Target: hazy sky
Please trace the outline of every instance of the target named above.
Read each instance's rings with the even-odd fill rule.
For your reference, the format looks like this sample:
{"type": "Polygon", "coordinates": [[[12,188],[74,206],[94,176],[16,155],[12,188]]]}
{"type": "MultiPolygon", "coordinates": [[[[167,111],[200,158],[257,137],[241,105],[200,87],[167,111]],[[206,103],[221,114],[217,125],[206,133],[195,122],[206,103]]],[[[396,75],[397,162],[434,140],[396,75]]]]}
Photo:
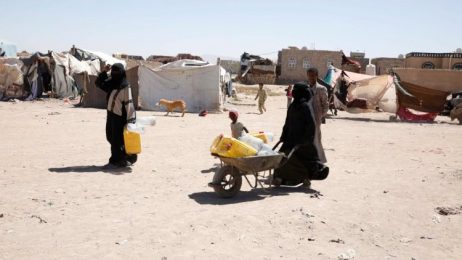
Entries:
{"type": "Polygon", "coordinates": [[[462,1],[454,0],[389,0],[385,1],[333,0],[301,1],[289,0],[273,1],[209,0],[181,1],[177,0],[161,1],[135,0],[128,1],[84,0],[63,1],[57,0],[18,0],[14,1],[0,1],[0,39],[17,43],[18,50],[39,51],[53,50],[58,51],[67,50],[74,44],[80,48],[103,51],[108,53],[121,52],[146,56],[153,54],[165,54],[172,55],[183,52],[199,55],[214,55],[238,58],[243,51],[275,57],[277,51],[288,46],[293,46],[332,50],[357,51],[366,51],[367,57],[393,57],[413,51],[444,52],[451,52],[462,45],[462,27],[460,23],[462,15],[462,1]]]}

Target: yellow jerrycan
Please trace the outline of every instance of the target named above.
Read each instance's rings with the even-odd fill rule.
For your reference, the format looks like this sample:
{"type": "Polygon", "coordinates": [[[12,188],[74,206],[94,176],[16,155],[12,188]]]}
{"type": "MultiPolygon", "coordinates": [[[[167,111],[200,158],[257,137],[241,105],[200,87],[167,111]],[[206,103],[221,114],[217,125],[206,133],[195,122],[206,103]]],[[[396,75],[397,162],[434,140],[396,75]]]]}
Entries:
{"type": "Polygon", "coordinates": [[[139,154],[141,153],[141,137],[140,133],[129,131],[125,126],[123,134],[124,138],[124,142],[125,150],[126,154],[130,155],[139,154]]]}

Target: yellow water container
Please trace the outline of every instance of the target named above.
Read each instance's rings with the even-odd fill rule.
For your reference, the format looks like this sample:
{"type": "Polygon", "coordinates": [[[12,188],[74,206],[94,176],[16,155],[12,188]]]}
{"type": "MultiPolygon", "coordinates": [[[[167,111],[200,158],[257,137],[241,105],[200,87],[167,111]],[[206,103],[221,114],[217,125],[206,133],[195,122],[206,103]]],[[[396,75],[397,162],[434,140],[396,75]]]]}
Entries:
{"type": "Polygon", "coordinates": [[[125,152],[130,155],[139,154],[141,153],[141,137],[140,133],[130,131],[125,127],[123,132],[124,140],[125,152]]]}
{"type": "Polygon", "coordinates": [[[264,132],[261,132],[257,133],[250,133],[250,135],[251,135],[262,140],[265,144],[268,144],[268,140],[267,136],[264,132]]]}
{"type": "Polygon", "coordinates": [[[212,154],[216,154],[223,157],[234,158],[239,158],[244,157],[253,156],[257,154],[257,150],[250,146],[234,138],[229,137],[219,136],[214,141],[210,149],[212,154]]]}

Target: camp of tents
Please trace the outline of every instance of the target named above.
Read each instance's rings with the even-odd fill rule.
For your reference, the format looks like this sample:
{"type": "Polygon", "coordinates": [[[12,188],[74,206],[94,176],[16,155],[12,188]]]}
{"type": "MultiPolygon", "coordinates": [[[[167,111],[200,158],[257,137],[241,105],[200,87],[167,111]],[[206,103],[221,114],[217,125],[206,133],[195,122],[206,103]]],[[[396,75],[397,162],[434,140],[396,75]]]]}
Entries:
{"type": "Polygon", "coordinates": [[[0,57],[0,100],[8,101],[13,99],[32,100],[42,97],[42,93],[50,93],[50,97],[61,98],[69,98],[74,99],[80,97],[79,105],[84,107],[105,108],[106,104],[106,94],[95,86],[95,80],[102,67],[107,64],[122,63],[126,68],[127,78],[131,85],[135,106],[145,110],[159,110],[164,109],[156,105],[161,98],[173,100],[180,99],[186,101],[188,112],[198,112],[204,110],[212,112],[221,110],[223,103],[223,87],[232,77],[220,66],[197,60],[178,60],[158,67],[154,67],[141,63],[128,67],[126,62],[101,52],[84,50],[73,47],[69,52],[58,53],[51,51],[45,54],[36,53],[28,57],[12,58],[0,57]]]}
{"type": "MultiPolygon", "coordinates": [[[[122,63],[126,68],[127,77],[131,85],[135,106],[139,109],[155,111],[164,109],[157,105],[160,99],[185,100],[189,112],[212,111],[221,111],[224,101],[224,93],[231,82],[231,76],[219,65],[213,65],[200,60],[178,60],[162,65],[153,66],[142,62],[128,65],[125,60],[118,59],[101,52],[80,49],[73,46],[69,52],[58,53],[51,51],[45,54],[36,53],[27,57],[20,57],[3,55],[0,59],[0,100],[7,101],[12,99],[33,100],[41,97],[42,93],[50,93],[50,97],[75,99],[80,98],[77,102],[79,106],[95,108],[106,108],[106,94],[95,86],[95,80],[102,67],[107,64],[122,63]]],[[[431,121],[444,110],[447,98],[450,94],[462,91],[462,71],[403,69],[396,69],[389,75],[374,76],[345,71],[331,66],[322,82],[331,88],[335,107],[350,113],[361,113],[381,111],[395,114],[403,120],[420,121],[431,121]]],[[[2,43],[2,48],[10,50],[15,48],[2,43]]]]}

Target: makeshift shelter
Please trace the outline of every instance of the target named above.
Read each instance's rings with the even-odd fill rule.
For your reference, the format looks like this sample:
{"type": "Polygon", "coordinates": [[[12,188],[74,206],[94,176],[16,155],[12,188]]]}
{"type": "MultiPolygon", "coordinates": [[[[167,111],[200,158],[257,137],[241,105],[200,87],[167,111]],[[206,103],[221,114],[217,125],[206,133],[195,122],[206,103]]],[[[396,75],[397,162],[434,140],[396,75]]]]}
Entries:
{"type": "Polygon", "coordinates": [[[398,110],[396,98],[396,93],[393,78],[387,75],[384,75],[376,77],[348,83],[346,95],[346,99],[342,100],[339,96],[339,92],[335,95],[336,107],[342,108],[346,111],[352,113],[375,112],[378,107],[385,112],[394,113],[398,110]]]}
{"type": "Polygon", "coordinates": [[[6,42],[0,40],[0,57],[4,57],[15,58],[17,57],[17,48],[15,44],[6,42]]]}
{"type": "Polygon", "coordinates": [[[276,66],[271,60],[262,58],[262,57],[244,52],[241,56],[241,69],[238,75],[238,79],[241,83],[248,84],[256,84],[260,83],[269,84],[274,84],[276,79],[276,66]]]}
{"type": "Polygon", "coordinates": [[[122,63],[126,69],[127,65],[125,61],[120,59],[115,58],[110,55],[107,54],[99,51],[93,51],[85,50],[74,47],[72,47],[70,53],[72,55],[76,58],[81,61],[93,61],[98,60],[103,63],[101,66],[106,65],[111,65],[117,63],[122,63]]]}
{"type": "Polygon", "coordinates": [[[421,86],[400,80],[395,74],[394,78],[394,82],[396,86],[399,106],[413,109],[418,111],[425,112],[429,112],[438,113],[444,110],[444,106],[446,102],[446,99],[450,93],[449,92],[431,89],[421,86]]]}
{"type": "Polygon", "coordinates": [[[13,62],[12,59],[8,59],[0,58],[0,100],[5,101],[18,98],[19,99],[23,98],[28,94],[24,91],[23,84],[23,75],[21,69],[20,61],[16,62],[13,62]]]}
{"type": "MultiPolygon", "coordinates": [[[[104,109],[107,107],[107,103],[106,99],[107,97],[106,93],[97,87],[95,83],[97,76],[95,75],[91,75],[79,74],[74,77],[77,84],[83,86],[83,91],[84,95],[82,101],[82,106],[89,108],[99,108],[104,109]]],[[[138,79],[138,66],[131,68],[126,71],[127,79],[130,84],[132,91],[133,102],[135,107],[138,108],[138,98],[139,94],[138,79]]]]}
{"type": "Polygon", "coordinates": [[[454,93],[462,91],[462,71],[452,70],[426,69],[397,68],[393,68],[393,72],[398,75],[401,81],[407,82],[430,89],[437,90],[445,92],[454,93]]]}
{"type": "Polygon", "coordinates": [[[200,112],[201,110],[216,111],[220,111],[222,104],[222,96],[220,82],[221,74],[221,70],[219,65],[212,65],[205,62],[194,60],[180,60],[162,66],[157,69],[153,70],[143,65],[138,68],[140,104],[144,110],[158,110],[163,109],[155,104],[161,99],[177,100],[180,99],[186,101],[188,112],[200,112]]]}
{"type": "MultiPolygon", "coordinates": [[[[106,93],[100,89],[96,87],[95,82],[96,79],[101,67],[107,65],[111,65],[116,63],[120,63],[127,67],[126,61],[115,58],[110,55],[97,51],[92,51],[84,50],[74,47],[73,47],[70,52],[75,59],[88,64],[89,68],[86,69],[85,72],[74,75],[75,80],[78,86],[81,86],[83,92],[82,105],[84,107],[99,108],[106,108],[106,93]]],[[[127,79],[130,83],[135,107],[139,106],[138,105],[138,66],[130,68],[126,71],[127,79]]],[[[82,71],[85,68],[81,67],[82,71]]],[[[71,62],[74,59],[70,59],[71,62]]]]}

